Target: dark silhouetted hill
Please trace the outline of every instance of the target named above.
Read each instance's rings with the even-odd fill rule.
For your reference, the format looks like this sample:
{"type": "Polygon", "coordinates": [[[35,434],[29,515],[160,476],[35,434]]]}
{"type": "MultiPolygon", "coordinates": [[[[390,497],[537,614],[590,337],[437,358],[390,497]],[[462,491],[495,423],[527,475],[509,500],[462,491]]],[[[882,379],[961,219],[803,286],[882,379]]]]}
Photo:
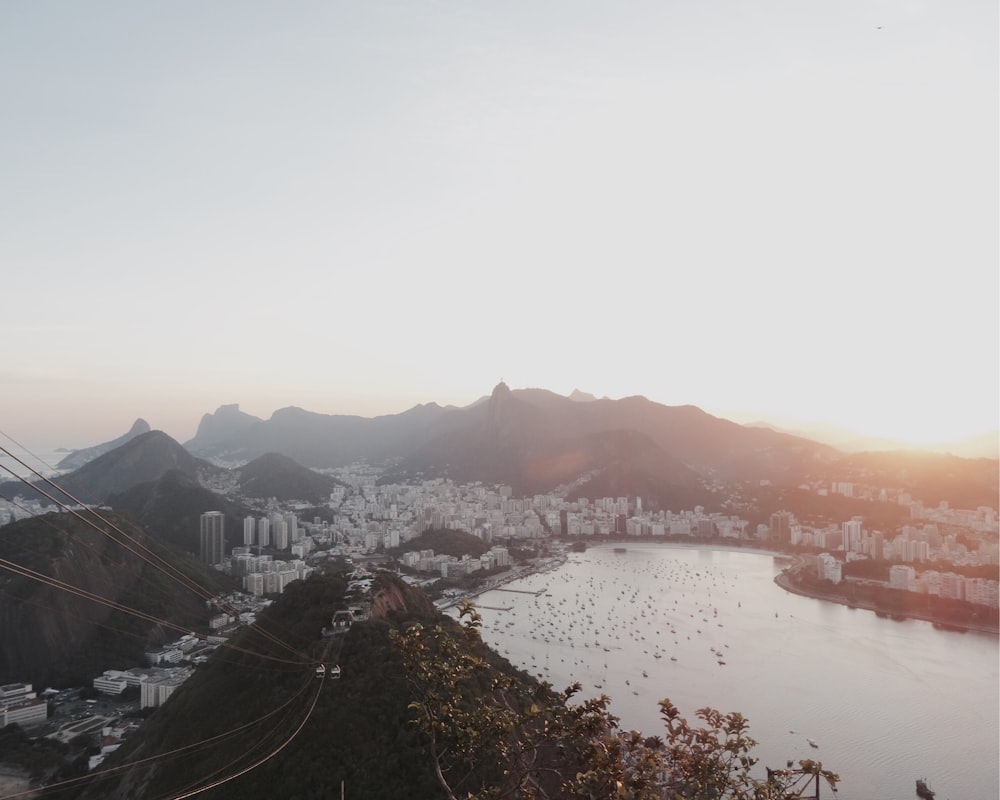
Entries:
{"type": "Polygon", "coordinates": [[[45,577],[45,581],[24,576],[7,566],[0,575],[0,682],[27,681],[37,686],[86,684],[106,669],[145,665],[144,652],[193,628],[207,629],[208,614],[203,598],[168,575],[168,565],[214,593],[230,586],[222,575],[160,543],[123,514],[105,511],[102,516],[156,556],[140,558],[141,549],[101,521],[97,523],[103,534],[69,513],[49,514],[5,525],[0,541],[0,558],[45,577]],[[166,627],[46,582],[50,580],[172,623],[176,628],[166,627]]]}
{"type": "Polygon", "coordinates": [[[427,440],[430,425],[448,411],[434,403],[417,406],[401,414],[366,418],[358,416],[318,414],[294,407],[279,409],[267,420],[252,425],[225,438],[203,446],[198,437],[189,445],[192,453],[201,456],[222,458],[233,461],[249,461],[268,453],[280,453],[307,467],[338,467],[360,460],[377,461],[407,453],[427,440]]]}
{"type": "MultiPolygon", "coordinates": [[[[412,699],[399,653],[390,642],[389,631],[414,619],[427,623],[454,624],[436,614],[428,598],[387,573],[377,574],[370,621],[354,624],[344,636],[323,640],[319,633],[342,604],[347,582],[340,576],[318,575],[294,583],[258,617],[259,629],[245,629],[234,642],[237,649],[219,650],[103,765],[112,771],[107,779],[93,784],[81,797],[105,800],[175,796],[232,774],[276,749],[304,725],[289,746],[248,774],[198,795],[208,799],[339,798],[343,781],[345,796],[381,800],[443,797],[408,706],[412,699]],[[330,645],[343,672],[339,680],[316,681],[310,655],[316,657],[330,645]],[[307,658],[296,665],[297,655],[261,634],[261,629],[277,633],[282,642],[307,658]],[[155,756],[173,751],[176,755],[162,761],[155,756]]],[[[483,648],[494,669],[513,669],[499,657],[483,648]]]]}
{"type": "Polygon", "coordinates": [[[318,504],[327,501],[334,486],[344,486],[342,482],[304,467],[288,457],[277,453],[268,453],[253,460],[236,471],[239,490],[243,496],[258,498],[275,498],[280,501],[303,500],[318,504]]]}
{"type": "Polygon", "coordinates": [[[135,519],[156,535],[158,539],[192,555],[197,555],[200,550],[200,515],[209,511],[222,511],[225,516],[226,552],[234,546],[242,543],[243,518],[253,512],[239,503],[202,487],[195,478],[180,470],[169,470],[156,480],[134,485],[119,493],[110,495],[106,500],[109,505],[135,519]]]}

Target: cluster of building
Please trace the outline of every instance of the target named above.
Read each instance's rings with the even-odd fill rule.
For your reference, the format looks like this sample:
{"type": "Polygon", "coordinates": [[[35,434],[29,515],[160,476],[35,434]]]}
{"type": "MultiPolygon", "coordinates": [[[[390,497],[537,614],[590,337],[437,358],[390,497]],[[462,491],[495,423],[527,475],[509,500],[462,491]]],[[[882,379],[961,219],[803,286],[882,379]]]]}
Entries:
{"type": "Polygon", "coordinates": [[[984,565],[1000,563],[1000,546],[995,542],[981,539],[972,550],[960,542],[956,533],[943,533],[938,523],[926,522],[921,525],[903,525],[898,533],[890,539],[880,530],[869,531],[864,528],[863,518],[857,515],[850,520],[820,528],[800,525],[789,511],[772,513],[766,535],[777,542],[846,552],[849,558],[866,557],[877,560],[915,563],[942,560],[957,564],[984,565]]]}
{"type": "MultiPolygon", "coordinates": [[[[226,573],[240,578],[246,593],[257,597],[282,593],[287,585],[293,581],[307,578],[313,571],[302,558],[312,550],[312,540],[305,538],[294,513],[275,513],[257,518],[249,516],[244,519],[243,545],[232,548],[231,555],[226,555],[225,515],[219,511],[208,511],[200,516],[200,560],[222,568],[226,573]],[[289,560],[275,559],[273,555],[260,553],[263,547],[289,551],[300,558],[289,560]]],[[[212,628],[222,627],[233,620],[214,619],[212,628]]]]}
{"type": "MultiPolygon", "coordinates": [[[[942,560],[963,566],[1000,563],[1000,547],[993,536],[976,536],[970,547],[955,531],[997,532],[997,518],[994,509],[953,510],[944,503],[930,510],[905,493],[836,481],[818,491],[904,504],[910,508],[912,523],[891,534],[865,528],[862,516],[820,527],[801,524],[789,511],[775,512],[768,522],[751,530],[748,521],[734,514],[709,513],[702,507],[681,511],[644,511],[641,498],[613,497],[566,499],[561,492],[517,498],[509,486],[457,485],[441,478],[412,484],[378,484],[379,470],[363,464],[332,471],[344,485],[334,489],[327,504],[332,520],[301,521],[293,511],[277,510],[244,520],[243,543],[224,557],[224,521],[217,511],[202,516],[202,532],[204,557],[242,579],[247,592],[258,596],[280,593],[289,582],[309,576],[309,561],[326,556],[396,548],[429,529],[454,529],[470,533],[489,543],[538,539],[555,532],[564,537],[626,536],[748,539],[819,549],[828,554],[816,563],[821,576],[839,583],[843,561],[864,558],[918,565],[942,560]],[[264,547],[292,555],[287,561],[260,553],[264,547]]],[[[494,547],[481,558],[457,558],[410,550],[401,557],[405,567],[452,578],[509,564],[505,548],[494,547]]],[[[959,592],[968,600],[991,603],[996,589],[973,582],[959,592]]],[[[907,586],[934,593],[942,582],[932,578],[924,582],[910,581],[907,586]]],[[[958,592],[949,578],[944,593],[958,592]]]]}
{"type": "Polygon", "coordinates": [[[140,692],[140,708],[155,708],[160,706],[193,674],[193,668],[186,666],[134,668],[126,670],[107,670],[100,676],[93,679],[93,686],[96,691],[109,696],[119,696],[129,687],[137,687],[140,692]]]}
{"type": "MultiPolygon", "coordinates": [[[[197,636],[191,632],[162,647],[145,653],[149,667],[136,667],[125,670],[110,669],[92,680],[93,688],[102,694],[117,697],[130,687],[138,688],[140,695],[140,708],[154,708],[162,705],[193,672],[194,667],[204,662],[213,650],[227,640],[224,635],[197,636]]],[[[219,629],[223,621],[234,622],[233,614],[217,614],[210,619],[210,628],[219,629]]]]}
{"type": "MultiPolygon", "coordinates": [[[[936,570],[925,570],[918,573],[913,566],[905,564],[895,564],[890,566],[888,588],[964,601],[994,608],[1000,607],[1000,583],[994,580],[964,576],[954,572],[943,572],[936,570]]],[[[842,561],[829,553],[822,553],[816,557],[817,577],[836,583],[842,582],[842,561]]]]}
{"type": "Polygon", "coordinates": [[[865,531],[863,518],[859,517],[820,529],[800,525],[789,511],[780,511],[771,515],[768,534],[774,542],[825,548],[840,554],[842,559],[826,551],[816,558],[817,577],[837,583],[841,583],[843,562],[861,559],[895,562],[890,568],[889,588],[963,600],[996,608],[998,604],[998,581],[978,578],[967,578],[959,574],[928,569],[920,572],[912,565],[939,561],[976,566],[998,564],[1000,549],[995,542],[980,540],[973,551],[959,542],[956,533],[943,534],[936,523],[925,523],[921,526],[903,525],[897,535],[888,540],[881,531],[865,531]]]}
{"type": "Polygon", "coordinates": [[[432,549],[404,552],[400,558],[401,565],[421,572],[433,573],[444,578],[456,578],[480,571],[487,571],[510,566],[512,562],[508,549],[501,546],[494,546],[477,558],[466,555],[460,558],[444,555],[435,555],[432,549]]]}
{"type": "Polygon", "coordinates": [[[953,572],[942,572],[935,570],[928,570],[918,573],[913,566],[899,564],[890,566],[889,584],[891,588],[946,598],[966,601],[995,608],[1000,604],[1000,585],[994,580],[966,577],[953,572]]]}
{"type": "Polygon", "coordinates": [[[223,561],[222,567],[227,573],[240,578],[244,589],[247,593],[257,597],[282,593],[287,585],[293,581],[307,578],[313,571],[312,567],[307,566],[306,562],[300,559],[284,560],[276,559],[271,554],[254,554],[251,547],[245,545],[233,548],[231,556],[223,561]]]}

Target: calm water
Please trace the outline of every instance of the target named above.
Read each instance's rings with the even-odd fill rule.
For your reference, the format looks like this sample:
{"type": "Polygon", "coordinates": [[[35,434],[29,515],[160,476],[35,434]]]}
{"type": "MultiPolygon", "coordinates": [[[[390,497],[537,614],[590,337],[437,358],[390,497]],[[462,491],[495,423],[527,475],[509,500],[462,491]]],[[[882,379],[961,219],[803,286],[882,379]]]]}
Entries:
{"type": "Polygon", "coordinates": [[[0,437],[0,444],[28,466],[24,467],[14,459],[0,452],[0,483],[12,480],[16,480],[16,476],[24,476],[32,480],[36,479],[31,470],[46,475],[57,474],[55,467],[61,459],[68,455],[68,451],[59,451],[49,448],[33,449],[29,452],[8,440],[0,437]]]}
{"type": "Polygon", "coordinates": [[[925,775],[940,800],[996,800],[1000,786],[999,752],[998,637],[937,630],[928,622],[883,619],[870,612],[788,594],[772,582],[785,562],[779,557],[756,553],[701,550],[629,543],[625,554],[603,546],[575,555],[560,569],[530,577],[478,597],[485,640],[517,665],[561,688],[579,680],[585,695],[608,694],[623,726],[651,734],[663,731],[656,701],[668,696],[690,720],[703,705],[746,715],[761,764],[782,768],[788,759],[814,758],[841,775],[840,800],[889,800],[915,797],[914,780],[925,775]]]}

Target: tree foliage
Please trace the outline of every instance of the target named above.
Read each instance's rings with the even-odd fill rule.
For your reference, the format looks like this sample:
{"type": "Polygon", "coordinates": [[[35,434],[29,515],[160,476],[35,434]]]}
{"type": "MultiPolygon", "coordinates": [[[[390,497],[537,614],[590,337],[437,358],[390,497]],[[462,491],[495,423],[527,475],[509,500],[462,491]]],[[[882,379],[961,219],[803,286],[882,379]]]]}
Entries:
{"type": "Polygon", "coordinates": [[[461,604],[458,625],[446,619],[432,625],[415,622],[391,634],[402,656],[413,700],[410,705],[439,783],[450,800],[593,800],[609,798],[620,800],[793,800],[821,780],[835,788],[838,777],[813,761],[801,761],[796,769],[767,770],[766,778],[752,773],[758,760],[750,754],[756,743],[748,734],[748,721],[739,713],[724,714],[708,707],[696,712],[700,724],[690,724],[667,698],[659,702],[665,735],[648,737],[636,731],[624,731],[609,710],[610,699],[604,695],[574,703],[579,683],[559,692],[520,673],[493,669],[479,632],[481,620],[472,603],[461,604]]]}

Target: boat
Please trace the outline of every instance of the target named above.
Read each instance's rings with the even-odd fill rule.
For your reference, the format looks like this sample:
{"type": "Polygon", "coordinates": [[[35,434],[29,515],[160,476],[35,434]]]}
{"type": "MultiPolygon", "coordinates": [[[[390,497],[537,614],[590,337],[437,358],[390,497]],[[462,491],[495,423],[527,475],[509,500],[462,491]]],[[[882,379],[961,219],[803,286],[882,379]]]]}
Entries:
{"type": "Polygon", "coordinates": [[[818,748],[819,746],[815,741],[811,739],[807,739],[808,744],[812,747],[814,748],[818,748]]]}
{"type": "Polygon", "coordinates": [[[614,547],[613,550],[614,553],[626,553],[628,550],[624,547],[614,547]]]}
{"type": "Polygon", "coordinates": [[[933,800],[935,796],[935,792],[930,789],[925,779],[919,778],[916,781],[916,794],[924,800],[933,800]]]}

